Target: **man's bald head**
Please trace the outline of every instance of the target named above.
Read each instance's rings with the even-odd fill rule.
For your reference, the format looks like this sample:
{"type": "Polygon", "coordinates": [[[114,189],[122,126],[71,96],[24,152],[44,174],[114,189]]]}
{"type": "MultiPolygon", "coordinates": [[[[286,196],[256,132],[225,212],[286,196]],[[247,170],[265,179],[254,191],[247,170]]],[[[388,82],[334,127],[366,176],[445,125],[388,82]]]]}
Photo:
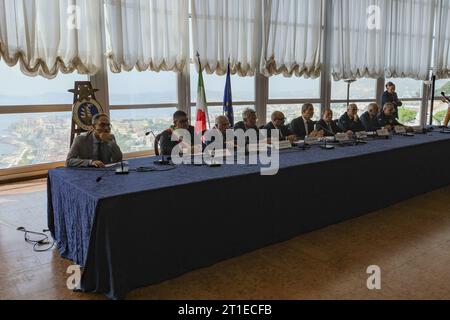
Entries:
{"type": "Polygon", "coordinates": [[[217,117],[215,123],[216,121],[216,128],[220,131],[224,133],[226,132],[226,131],[230,126],[230,124],[229,119],[225,116],[222,115],[217,117]]]}

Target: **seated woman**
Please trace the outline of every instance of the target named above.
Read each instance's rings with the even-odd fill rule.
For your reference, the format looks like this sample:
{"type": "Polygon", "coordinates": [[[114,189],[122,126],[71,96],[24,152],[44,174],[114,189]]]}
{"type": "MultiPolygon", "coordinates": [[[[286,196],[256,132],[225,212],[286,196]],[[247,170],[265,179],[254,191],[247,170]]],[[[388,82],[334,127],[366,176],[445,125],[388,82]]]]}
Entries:
{"type": "Polygon", "coordinates": [[[191,147],[192,152],[194,153],[195,141],[195,128],[189,125],[188,115],[183,111],[176,111],[173,116],[173,126],[165,131],[161,134],[160,144],[161,148],[161,154],[167,156],[171,156],[173,148],[184,141],[180,139],[172,142],[172,136],[176,130],[181,129],[187,130],[190,134],[191,138],[190,144],[188,143],[191,147]]]}

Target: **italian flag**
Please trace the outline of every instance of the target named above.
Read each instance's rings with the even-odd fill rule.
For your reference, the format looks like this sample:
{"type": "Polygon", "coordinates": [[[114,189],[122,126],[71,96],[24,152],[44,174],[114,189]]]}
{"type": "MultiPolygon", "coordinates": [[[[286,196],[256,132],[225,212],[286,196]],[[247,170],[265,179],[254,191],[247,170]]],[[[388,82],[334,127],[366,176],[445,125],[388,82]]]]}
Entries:
{"type": "Polygon", "coordinates": [[[198,80],[197,99],[196,107],[197,111],[195,130],[196,134],[201,134],[207,130],[207,124],[208,114],[206,97],[204,84],[201,64],[199,58],[199,76],[198,80]]]}

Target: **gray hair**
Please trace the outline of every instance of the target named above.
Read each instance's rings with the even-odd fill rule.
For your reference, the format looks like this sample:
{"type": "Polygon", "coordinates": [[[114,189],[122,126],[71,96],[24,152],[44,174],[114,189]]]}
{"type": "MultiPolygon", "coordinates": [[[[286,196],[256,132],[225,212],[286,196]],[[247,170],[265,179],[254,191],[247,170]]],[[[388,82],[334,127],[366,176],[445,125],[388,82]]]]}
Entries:
{"type": "Polygon", "coordinates": [[[384,111],[388,109],[395,109],[395,107],[393,103],[389,102],[385,104],[383,108],[383,112],[384,111]]]}
{"type": "Polygon", "coordinates": [[[302,114],[311,109],[315,109],[314,108],[313,104],[309,103],[305,103],[304,105],[303,103],[302,110],[302,114]]]}
{"type": "Polygon", "coordinates": [[[372,108],[376,108],[379,112],[379,107],[377,103],[370,103],[367,107],[367,111],[370,111],[372,108]]]}
{"type": "Polygon", "coordinates": [[[215,123],[217,127],[220,124],[221,120],[226,121],[229,123],[229,119],[225,116],[223,115],[219,115],[221,116],[217,116],[215,120],[215,123]]]}
{"type": "Polygon", "coordinates": [[[98,113],[100,114],[96,114],[92,119],[92,124],[93,126],[97,124],[96,123],[101,119],[99,118],[106,117],[109,121],[110,119],[110,118],[107,114],[103,113],[98,113]]]}
{"type": "Polygon", "coordinates": [[[244,120],[247,120],[249,116],[254,115],[256,115],[256,111],[250,108],[248,108],[244,110],[242,115],[244,120]]]}

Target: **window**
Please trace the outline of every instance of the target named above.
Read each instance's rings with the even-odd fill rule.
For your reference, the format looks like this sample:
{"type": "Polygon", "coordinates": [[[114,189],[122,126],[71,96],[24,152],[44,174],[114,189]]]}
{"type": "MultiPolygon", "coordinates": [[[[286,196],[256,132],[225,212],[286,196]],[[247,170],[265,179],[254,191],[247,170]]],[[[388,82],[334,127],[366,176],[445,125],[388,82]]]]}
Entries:
{"type": "MultiPolygon", "coordinates": [[[[351,84],[350,89],[350,100],[356,100],[375,99],[376,93],[376,89],[377,79],[359,79],[351,84]]],[[[343,81],[332,81],[331,96],[331,100],[347,100],[347,92],[348,84],[343,81]]]]}
{"type": "Polygon", "coordinates": [[[423,92],[423,82],[421,81],[410,79],[386,79],[385,83],[390,82],[388,81],[393,82],[396,86],[396,91],[400,99],[412,99],[416,98],[421,99],[423,92]]]}
{"type": "MultiPolygon", "coordinates": [[[[332,103],[331,105],[331,109],[333,112],[333,116],[335,119],[339,119],[347,110],[347,103],[332,103]]],[[[367,107],[370,103],[371,102],[362,102],[354,101],[350,103],[355,103],[358,107],[359,111],[358,112],[359,115],[361,115],[366,111],[367,107]]]]}
{"type": "MultiPolygon", "coordinates": [[[[210,106],[209,108],[208,106],[208,111],[209,119],[211,127],[214,127],[215,123],[215,120],[217,116],[223,115],[223,107],[221,106],[210,106]]],[[[248,108],[255,109],[255,107],[251,105],[239,105],[237,106],[233,106],[234,114],[234,119],[235,123],[236,123],[243,120],[242,115],[243,111],[248,108]]],[[[196,118],[196,108],[192,106],[191,111],[191,125],[195,126],[196,118]]]]}
{"type": "Polygon", "coordinates": [[[285,77],[281,75],[280,75],[269,78],[269,99],[273,100],[280,99],[320,99],[320,78],[316,79],[308,79],[296,77],[294,76],[290,78],[285,77]]]}
{"type": "Polygon", "coordinates": [[[54,113],[6,114],[0,114],[0,169],[10,168],[63,161],[65,160],[69,150],[71,123],[71,112],[54,113]]]}
{"type": "Polygon", "coordinates": [[[399,121],[403,124],[411,126],[420,124],[420,113],[422,101],[407,101],[403,102],[403,106],[398,108],[399,112],[399,121]]]}
{"type": "Polygon", "coordinates": [[[173,114],[176,110],[176,108],[153,108],[151,109],[142,109],[112,110],[111,113],[112,131],[116,138],[118,145],[120,146],[123,153],[129,153],[147,151],[153,150],[155,140],[153,135],[146,136],[145,133],[151,130],[156,135],[170,127],[173,123],[173,114]]]}
{"type": "MultiPolygon", "coordinates": [[[[293,104],[287,105],[275,104],[271,104],[273,105],[268,105],[267,112],[267,122],[271,121],[271,117],[272,113],[276,111],[280,111],[283,112],[286,118],[286,124],[289,124],[293,120],[301,116],[301,112],[302,104],[293,104]]],[[[314,111],[315,109],[313,120],[315,121],[319,120],[321,116],[320,105],[318,104],[314,104],[314,111]]]]}
{"type": "Polygon", "coordinates": [[[178,100],[177,91],[177,74],[174,72],[160,72],[158,73],[150,71],[140,72],[134,70],[130,72],[123,72],[116,74],[108,70],[108,78],[110,105],[146,105],[172,103],[176,104],[178,100]]]}
{"type": "Polygon", "coordinates": [[[74,81],[87,81],[87,76],[74,73],[70,74],[59,74],[55,79],[47,79],[40,76],[34,77],[25,76],[21,71],[18,63],[15,67],[10,67],[0,60],[0,106],[25,105],[38,105],[73,104],[73,94],[68,92],[69,89],[74,89],[74,81]]]}
{"type": "MultiPolygon", "coordinates": [[[[255,87],[254,77],[241,77],[237,75],[232,75],[231,80],[233,102],[251,102],[255,100],[254,86],[255,87]]],[[[203,75],[206,97],[207,102],[222,102],[224,97],[224,92],[226,80],[226,76],[219,76],[215,74],[208,75],[204,70],[203,75]]],[[[191,87],[191,100],[194,104],[197,100],[198,78],[198,73],[194,65],[192,63],[190,67],[191,87]]]]}

